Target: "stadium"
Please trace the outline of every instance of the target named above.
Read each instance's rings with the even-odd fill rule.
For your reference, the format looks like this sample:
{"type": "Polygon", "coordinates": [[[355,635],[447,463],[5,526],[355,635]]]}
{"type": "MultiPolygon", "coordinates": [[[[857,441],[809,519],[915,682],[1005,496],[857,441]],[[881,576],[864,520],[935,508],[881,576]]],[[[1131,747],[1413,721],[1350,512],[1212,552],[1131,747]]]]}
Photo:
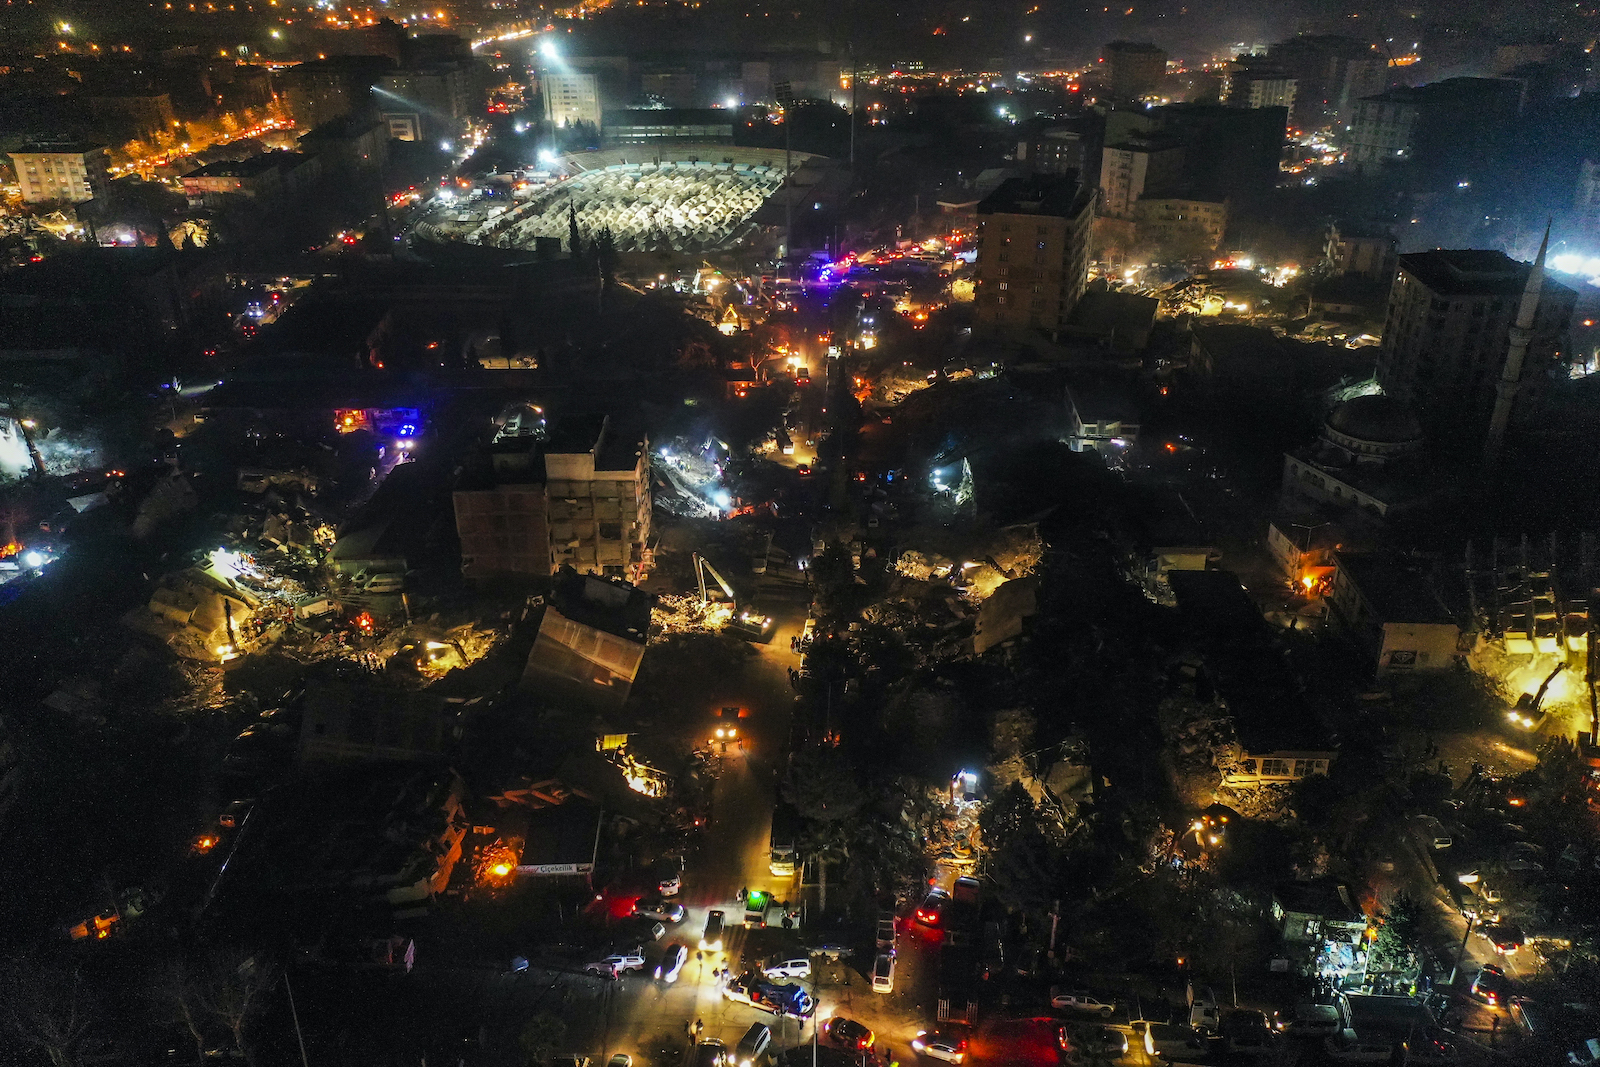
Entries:
{"type": "MultiPolygon", "coordinates": [[[[679,149],[671,157],[637,148],[564,156],[559,167],[571,176],[517,197],[515,205],[461,235],[466,242],[510,249],[535,248],[537,238],[568,239],[570,212],[575,211],[581,236],[586,240],[608,228],[619,251],[709,252],[731,248],[751,238],[762,224],[781,223],[781,199],[776,217],[760,219],[756,216],[785,183],[783,152],[707,144],[679,149]]],[[[791,157],[795,187],[811,186],[818,176],[808,162],[825,160],[798,151],[791,157]]]]}

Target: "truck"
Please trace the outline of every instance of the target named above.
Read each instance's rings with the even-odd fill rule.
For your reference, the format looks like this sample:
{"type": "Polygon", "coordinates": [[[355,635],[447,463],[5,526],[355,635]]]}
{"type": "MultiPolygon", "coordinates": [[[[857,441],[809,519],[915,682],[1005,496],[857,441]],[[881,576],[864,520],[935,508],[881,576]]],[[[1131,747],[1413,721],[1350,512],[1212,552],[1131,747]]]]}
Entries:
{"type": "Polygon", "coordinates": [[[808,1017],[816,1008],[815,999],[801,985],[773,982],[752,971],[730,980],[723,986],[723,997],[732,1002],[746,1004],[768,1013],[808,1017]]]}
{"type": "Polygon", "coordinates": [[[766,923],[766,914],[769,906],[772,902],[771,894],[763,890],[755,889],[746,889],[744,894],[745,902],[744,923],[746,927],[764,927],[766,923]]]}
{"type": "Polygon", "coordinates": [[[800,825],[800,818],[797,808],[785,801],[779,801],[774,809],[771,828],[769,870],[774,877],[793,878],[798,870],[798,844],[800,825]]]}

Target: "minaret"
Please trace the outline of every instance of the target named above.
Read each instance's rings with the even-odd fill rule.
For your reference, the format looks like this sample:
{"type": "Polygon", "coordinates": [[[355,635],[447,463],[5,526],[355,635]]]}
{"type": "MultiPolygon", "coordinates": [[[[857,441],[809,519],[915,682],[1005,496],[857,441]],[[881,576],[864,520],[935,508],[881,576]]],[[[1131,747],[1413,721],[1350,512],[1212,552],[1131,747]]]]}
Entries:
{"type": "Polygon", "coordinates": [[[1549,221],[1536,258],[1530,270],[1514,324],[1510,327],[1508,351],[1500,379],[1496,384],[1496,398],[1485,444],[1484,461],[1486,469],[1492,469],[1497,463],[1504,435],[1516,396],[1520,388],[1524,363],[1531,340],[1543,282],[1545,260],[1549,242],[1550,226],[1549,221]]]}

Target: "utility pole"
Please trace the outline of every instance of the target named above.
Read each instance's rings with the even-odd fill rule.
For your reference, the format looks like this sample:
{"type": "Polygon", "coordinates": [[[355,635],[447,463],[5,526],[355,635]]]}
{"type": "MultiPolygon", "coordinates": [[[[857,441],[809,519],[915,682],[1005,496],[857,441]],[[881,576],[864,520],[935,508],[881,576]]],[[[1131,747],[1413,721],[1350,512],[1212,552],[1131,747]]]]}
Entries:
{"type": "Polygon", "coordinates": [[[1458,949],[1457,955],[1449,979],[1446,984],[1447,989],[1453,987],[1456,981],[1458,972],[1471,934],[1476,921],[1476,917],[1470,917],[1467,922],[1467,926],[1458,949]]]}
{"type": "Polygon", "coordinates": [[[792,157],[791,146],[791,125],[793,114],[794,97],[791,84],[788,80],[774,84],[774,93],[779,104],[783,111],[783,119],[785,146],[785,177],[784,181],[785,219],[784,258],[792,257],[792,222],[793,190],[791,182],[792,157]]]}
{"type": "Polygon", "coordinates": [[[303,1067],[309,1067],[306,1051],[290,982],[288,968],[284,969],[284,978],[286,991],[291,1009],[291,1014],[303,1067]]]}
{"type": "Polygon", "coordinates": [[[853,176],[855,165],[856,116],[857,102],[857,90],[858,66],[855,60],[853,43],[851,49],[850,118],[849,162],[850,170],[853,176]]]}

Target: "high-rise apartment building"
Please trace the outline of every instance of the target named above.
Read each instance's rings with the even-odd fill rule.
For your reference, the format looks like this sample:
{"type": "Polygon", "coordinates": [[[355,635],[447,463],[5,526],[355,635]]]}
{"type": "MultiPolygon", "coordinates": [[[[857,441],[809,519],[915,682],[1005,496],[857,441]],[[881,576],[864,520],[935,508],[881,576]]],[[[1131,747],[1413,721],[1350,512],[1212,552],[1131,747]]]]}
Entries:
{"type": "Polygon", "coordinates": [[[993,325],[1058,331],[1085,291],[1095,192],[1074,174],[1059,176],[1036,175],[1009,179],[977,206],[978,226],[976,313],[979,322],[993,325]]]}
{"type": "Polygon", "coordinates": [[[1120,218],[1132,217],[1135,203],[1149,190],[1153,193],[1171,193],[1182,180],[1184,168],[1184,147],[1175,141],[1157,138],[1137,138],[1107,146],[1103,149],[1100,176],[1101,213],[1120,218]]]}
{"type": "Polygon", "coordinates": [[[1107,69],[1107,83],[1109,95],[1115,100],[1134,100],[1155,93],[1166,73],[1167,53],[1154,44],[1124,41],[1116,41],[1107,45],[1103,51],[1107,69]]]}
{"type": "Polygon", "coordinates": [[[63,202],[78,203],[94,199],[104,194],[108,186],[109,150],[103,145],[64,142],[26,144],[9,154],[18,178],[24,202],[31,203],[63,202]]]}
{"type": "Polygon", "coordinates": [[[1349,135],[1346,141],[1347,162],[1358,170],[1368,171],[1392,164],[1417,160],[1434,167],[1486,157],[1503,140],[1522,107],[1522,83],[1509,79],[1461,77],[1412,88],[1403,87],[1359,100],[1354,107],[1349,135]],[[1471,129],[1472,137],[1464,137],[1461,131],[1471,129]]]}
{"type": "Polygon", "coordinates": [[[562,73],[543,70],[540,75],[540,85],[546,119],[558,128],[581,122],[600,127],[602,120],[601,104],[596,75],[589,73],[562,73]]]}
{"type": "Polygon", "coordinates": [[[1296,87],[1290,119],[1295,128],[1313,130],[1341,120],[1341,111],[1363,96],[1379,94],[1388,87],[1388,56],[1361,40],[1335,35],[1302,34],[1270,47],[1266,59],[1295,79],[1296,87]]]}
{"type": "Polygon", "coordinates": [[[453,492],[456,522],[462,548],[462,574],[469,579],[546,578],[565,564],[580,572],[621,576],[635,582],[648,570],[651,515],[648,444],[642,437],[615,433],[605,416],[582,416],[563,421],[543,445],[533,437],[509,437],[494,443],[483,462],[465,472],[453,492]]]}
{"type": "Polygon", "coordinates": [[[1251,64],[1227,72],[1223,87],[1223,102],[1233,107],[1256,109],[1271,107],[1282,107],[1293,114],[1297,90],[1297,79],[1282,70],[1251,64]]]}
{"type": "Polygon", "coordinates": [[[619,433],[607,416],[584,416],[561,421],[546,446],[544,455],[552,568],[567,564],[579,571],[621,576],[636,582],[647,568],[652,502],[649,484],[649,441],[640,435],[619,433]]]}
{"type": "MultiPolygon", "coordinates": [[[[1410,404],[1430,427],[1454,435],[1472,437],[1485,433],[1508,348],[1511,330],[1531,267],[1492,250],[1434,250],[1400,256],[1391,292],[1378,363],[1378,378],[1386,394],[1410,404]]],[[[1578,294],[1545,276],[1523,366],[1516,418],[1522,421],[1539,409],[1541,386],[1558,367],[1578,294]]]]}
{"type": "Polygon", "coordinates": [[[372,89],[384,75],[395,69],[396,64],[389,56],[345,54],[299,63],[283,71],[281,76],[287,105],[300,130],[311,130],[349,115],[365,116],[373,111],[375,94],[372,89]]]}
{"type": "Polygon", "coordinates": [[[460,135],[471,113],[472,73],[467,63],[441,62],[422,67],[401,69],[384,75],[376,84],[375,99],[390,138],[407,141],[453,139],[460,135]]]}

